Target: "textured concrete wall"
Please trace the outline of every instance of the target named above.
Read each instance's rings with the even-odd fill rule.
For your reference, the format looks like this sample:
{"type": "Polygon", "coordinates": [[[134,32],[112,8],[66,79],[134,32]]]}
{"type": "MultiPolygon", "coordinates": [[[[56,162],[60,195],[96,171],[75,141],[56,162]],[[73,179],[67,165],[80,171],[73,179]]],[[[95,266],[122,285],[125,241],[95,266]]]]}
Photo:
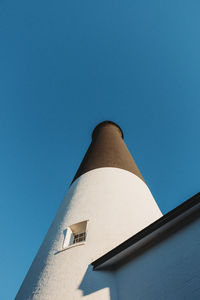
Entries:
{"type": "Polygon", "coordinates": [[[28,300],[32,299],[49,300],[64,300],[83,299],[104,300],[117,299],[115,285],[112,274],[108,272],[94,272],[89,265],[96,259],[157,219],[161,217],[161,213],[148,188],[144,182],[135,175],[127,171],[117,168],[100,168],[88,172],[83,175],[74,182],[70,188],[62,204],[26,277],[16,298],[18,300],[28,300]],[[82,245],[59,252],[62,248],[65,230],[69,225],[88,220],[88,231],[86,243],[82,245]]]}
{"type": "Polygon", "coordinates": [[[195,300],[200,299],[200,220],[198,219],[193,222],[162,241],[139,256],[133,257],[127,264],[122,267],[115,273],[118,290],[119,300],[155,300],[159,299],[170,300],[195,300]]]}

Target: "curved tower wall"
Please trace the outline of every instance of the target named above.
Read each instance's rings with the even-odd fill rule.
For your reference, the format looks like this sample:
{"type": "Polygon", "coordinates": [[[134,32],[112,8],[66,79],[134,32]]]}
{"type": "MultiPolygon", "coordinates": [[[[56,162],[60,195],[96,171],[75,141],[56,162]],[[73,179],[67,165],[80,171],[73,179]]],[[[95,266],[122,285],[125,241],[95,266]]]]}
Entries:
{"type": "Polygon", "coordinates": [[[88,293],[88,299],[106,300],[111,298],[108,287],[113,285],[112,278],[106,273],[87,270],[90,263],[110,250],[157,219],[162,215],[146,184],[135,175],[119,168],[104,168],[96,169],[86,173],[76,180],[70,188],[29,271],[17,296],[16,299],[38,299],[42,300],[53,299],[59,300],[68,299],[83,299],[83,295],[88,293]],[[61,252],[66,228],[72,224],[80,222],[88,220],[86,243],[78,246],[67,249],[61,252]],[[100,286],[100,288],[89,293],[93,275],[88,275],[88,271],[94,274],[97,287],[100,286]]]}
{"type": "Polygon", "coordinates": [[[111,273],[103,271],[99,272],[93,271],[90,265],[96,259],[162,216],[160,211],[152,195],[144,181],[132,172],[116,167],[99,167],[82,174],[74,181],[66,195],[50,228],[34,260],[16,297],[16,300],[28,300],[32,299],[43,300],[76,300],[83,299],[104,300],[117,299],[114,281],[111,273]],[[86,242],[71,246],[64,250],[62,248],[67,227],[73,224],[87,220],[87,233],[86,242]]]}

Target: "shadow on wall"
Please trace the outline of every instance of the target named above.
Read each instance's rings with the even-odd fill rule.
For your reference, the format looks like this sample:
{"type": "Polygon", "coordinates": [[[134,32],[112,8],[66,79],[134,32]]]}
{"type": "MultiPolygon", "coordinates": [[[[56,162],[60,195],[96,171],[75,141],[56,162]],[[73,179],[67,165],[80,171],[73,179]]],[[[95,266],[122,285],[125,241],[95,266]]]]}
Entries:
{"type": "Polygon", "coordinates": [[[82,291],[84,297],[85,296],[94,293],[105,288],[108,288],[110,296],[104,300],[110,299],[108,300],[117,300],[117,295],[114,277],[111,271],[93,271],[93,266],[89,265],[80,285],[79,285],[78,289],[82,291]]]}

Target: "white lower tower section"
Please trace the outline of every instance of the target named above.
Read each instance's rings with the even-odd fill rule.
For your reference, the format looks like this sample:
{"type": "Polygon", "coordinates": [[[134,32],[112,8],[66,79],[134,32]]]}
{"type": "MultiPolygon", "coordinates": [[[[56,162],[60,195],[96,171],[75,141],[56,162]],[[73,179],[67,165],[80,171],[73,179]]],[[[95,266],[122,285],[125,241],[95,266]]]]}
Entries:
{"type": "Polygon", "coordinates": [[[93,271],[90,264],[95,260],[136,233],[144,228],[162,216],[160,211],[150,191],[147,186],[142,180],[132,173],[118,168],[105,167],[103,168],[95,169],[84,174],[75,181],[71,186],[38,252],[16,297],[16,300],[77,300],[81,299],[88,300],[113,300],[117,299],[117,293],[111,272],[101,271],[93,271]],[[87,231],[87,235],[85,244],[78,244],[61,251],[63,246],[65,232],[69,225],[88,220],[87,231]]]}

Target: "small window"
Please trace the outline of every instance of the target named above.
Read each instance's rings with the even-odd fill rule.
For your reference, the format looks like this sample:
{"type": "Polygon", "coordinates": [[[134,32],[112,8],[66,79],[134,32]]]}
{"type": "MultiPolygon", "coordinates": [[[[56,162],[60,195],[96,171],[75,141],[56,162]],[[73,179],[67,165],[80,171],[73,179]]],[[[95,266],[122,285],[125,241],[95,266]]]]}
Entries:
{"type": "Polygon", "coordinates": [[[63,249],[64,249],[75,244],[76,244],[80,243],[85,242],[86,238],[86,233],[87,221],[83,221],[72,225],[68,227],[66,231],[65,232],[65,236],[63,244],[63,249]]]}
{"type": "Polygon", "coordinates": [[[75,244],[79,242],[85,241],[86,237],[86,232],[82,232],[82,233],[75,234],[74,237],[73,244],[75,244]]]}

